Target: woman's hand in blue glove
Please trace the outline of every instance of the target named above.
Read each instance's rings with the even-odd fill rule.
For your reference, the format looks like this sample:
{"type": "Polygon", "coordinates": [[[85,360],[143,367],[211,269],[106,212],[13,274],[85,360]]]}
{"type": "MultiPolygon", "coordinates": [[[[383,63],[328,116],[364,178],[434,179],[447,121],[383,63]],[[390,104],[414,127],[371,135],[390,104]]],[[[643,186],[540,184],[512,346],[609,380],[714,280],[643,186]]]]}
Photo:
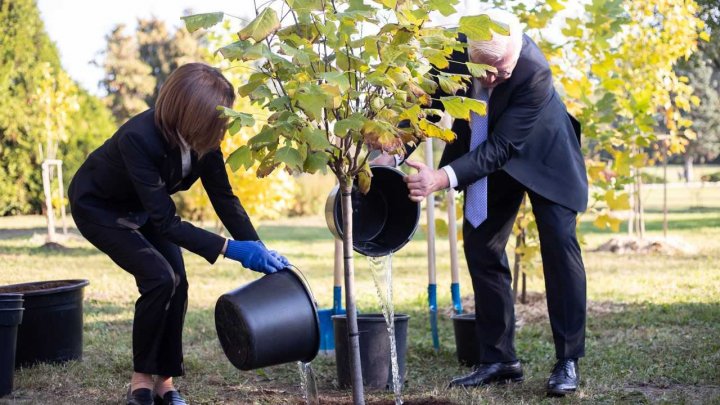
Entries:
{"type": "Polygon", "coordinates": [[[288,259],[277,252],[278,251],[273,250],[269,250],[269,253],[276,259],[283,264],[284,267],[286,267],[290,265],[290,263],[288,259]]]}
{"type": "Polygon", "coordinates": [[[279,254],[268,251],[260,241],[244,241],[228,240],[228,244],[225,253],[225,257],[238,261],[245,267],[251,270],[267,274],[274,273],[284,268],[285,264],[274,255],[276,255],[282,258],[279,254]]]}

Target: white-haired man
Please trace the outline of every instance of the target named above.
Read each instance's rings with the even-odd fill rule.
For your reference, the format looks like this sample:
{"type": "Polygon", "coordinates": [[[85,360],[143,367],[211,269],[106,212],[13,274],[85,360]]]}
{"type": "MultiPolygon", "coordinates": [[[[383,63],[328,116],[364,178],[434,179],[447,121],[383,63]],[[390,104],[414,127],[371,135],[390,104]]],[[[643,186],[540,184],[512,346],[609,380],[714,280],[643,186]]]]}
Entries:
{"type": "Polygon", "coordinates": [[[510,36],[494,35],[492,41],[468,42],[468,52],[455,52],[447,72],[468,74],[466,61],[487,64],[498,70],[473,79],[467,91],[459,94],[488,102],[488,115],[483,117],[473,114],[470,120],[455,120],[453,130],[459,138],[445,147],[438,171],[417,162],[405,161],[419,172],[406,177],[411,199],[420,201],[431,192],[453,187],[465,190],[464,250],[472,279],[475,301],[479,358],[471,374],[451,380],[451,386],[478,386],[499,381],[523,381],[524,375],[514,349],[514,330],[515,322],[510,272],[505,250],[519,207],[526,192],[529,196],[539,231],[549,313],[557,360],[547,384],[548,395],[563,395],[576,390],[579,378],[577,359],[584,355],[586,307],[586,286],[585,271],[575,230],[577,212],[586,210],[588,195],[586,171],[580,148],[579,124],[570,116],[553,86],[552,75],[547,61],[535,43],[523,33],[517,18],[504,11],[490,10],[490,17],[509,26],[510,36]]]}

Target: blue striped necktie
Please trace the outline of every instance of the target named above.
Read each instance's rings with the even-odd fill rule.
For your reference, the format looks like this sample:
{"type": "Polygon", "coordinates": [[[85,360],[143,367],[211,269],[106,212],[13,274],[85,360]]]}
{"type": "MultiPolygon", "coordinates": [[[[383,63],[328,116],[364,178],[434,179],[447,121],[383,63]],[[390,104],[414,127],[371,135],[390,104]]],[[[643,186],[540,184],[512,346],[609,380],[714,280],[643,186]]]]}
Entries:
{"type": "MultiPolygon", "coordinates": [[[[475,228],[479,226],[487,217],[487,177],[483,177],[467,187],[465,194],[465,216],[469,223],[475,228]]],[[[488,118],[486,110],[486,115],[481,116],[474,112],[471,112],[471,132],[470,151],[474,150],[483,142],[487,141],[488,131],[488,118]]],[[[486,103],[489,98],[487,89],[482,88],[479,93],[478,99],[486,103]]]]}

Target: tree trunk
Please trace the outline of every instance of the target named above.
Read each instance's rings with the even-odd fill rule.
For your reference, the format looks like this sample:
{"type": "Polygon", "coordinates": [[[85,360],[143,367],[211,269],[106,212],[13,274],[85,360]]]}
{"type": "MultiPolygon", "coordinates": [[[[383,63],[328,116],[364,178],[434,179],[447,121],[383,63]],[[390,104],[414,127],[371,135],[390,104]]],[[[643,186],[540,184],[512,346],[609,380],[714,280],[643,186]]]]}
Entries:
{"type": "Polygon", "coordinates": [[[668,150],[668,146],[667,141],[663,141],[663,150],[662,148],[663,156],[663,235],[665,239],[667,239],[668,225],[668,216],[667,193],[667,185],[668,181],[667,176],[668,150]]]}
{"type": "Polygon", "coordinates": [[[518,290],[518,283],[521,270],[522,264],[521,265],[522,256],[517,250],[518,247],[522,246],[524,239],[524,231],[519,234],[516,237],[515,251],[513,269],[513,298],[514,302],[517,302],[518,290]]]}
{"type": "Polygon", "coordinates": [[[683,174],[685,182],[688,183],[693,181],[693,163],[694,157],[690,155],[686,155],[685,157],[683,170],[683,174]]]}
{"type": "Polygon", "coordinates": [[[357,322],[357,314],[354,293],[354,274],[352,226],[352,206],[351,195],[353,178],[340,179],[341,201],[343,225],[343,245],[344,265],[345,287],[347,318],[348,341],[353,401],[355,405],[365,404],[364,397],[363,384],[359,344],[359,336],[357,322]]]}
{"type": "Polygon", "coordinates": [[[636,180],[637,184],[636,188],[637,194],[637,203],[638,231],[640,239],[644,238],[645,231],[644,208],[642,200],[642,177],[639,170],[637,170],[636,180]]]}

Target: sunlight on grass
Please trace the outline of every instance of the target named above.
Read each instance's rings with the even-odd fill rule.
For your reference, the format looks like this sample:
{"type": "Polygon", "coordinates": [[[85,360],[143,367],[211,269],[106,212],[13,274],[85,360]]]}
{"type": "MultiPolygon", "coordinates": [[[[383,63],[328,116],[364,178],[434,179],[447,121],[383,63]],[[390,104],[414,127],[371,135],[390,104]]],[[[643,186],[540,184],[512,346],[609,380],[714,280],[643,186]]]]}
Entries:
{"type": "MultiPolygon", "coordinates": [[[[592,251],[615,234],[598,232],[584,222],[581,227],[585,241],[584,252],[588,281],[589,301],[621,304],[622,312],[590,313],[588,321],[588,356],[582,361],[586,384],[573,401],[623,401],[626,384],[708,385],[718,381],[717,363],[720,346],[720,210],[691,210],[671,213],[671,234],[699,248],[697,256],[624,255],[592,251]]],[[[44,221],[41,217],[0,217],[0,284],[52,279],[87,278],[92,283],[85,289],[85,353],[83,362],[57,366],[41,365],[16,373],[16,395],[44,403],[60,395],[99,395],[111,391],[119,401],[131,369],[130,340],[134,300],[138,297],[133,278],[79,237],[66,242],[67,250],[51,251],[41,248],[44,221]]],[[[420,233],[393,258],[396,312],[411,314],[409,345],[407,398],[436,396],[459,402],[537,402],[554,355],[548,321],[525,325],[517,335],[518,352],[525,364],[528,381],[519,388],[510,390],[494,387],[471,391],[448,391],[445,387],[449,378],[463,372],[455,360],[452,324],[445,314],[440,317],[441,350],[437,353],[432,349],[427,316],[427,262],[425,237],[420,233]]],[[[179,381],[194,403],[280,403],[300,400],[295,365],[268,368],[263,372],[238,372],[226,361],[215,336],[213,311],[215,301],[222,294],[259,277],[233,261],[221,259],[213,266],[194,254],[184,253],[191,291],[184,338],[188,377],[179,381]]],[[[308,278],[320,308],[329,308],[332,303],[334,244],[322,218],[316,217],[257,223],[258,232],[269,247],[285,254],[308,278]]],[[[375,312],[380,310],[366,258],[355,255],[357,300],[360,312],[375,312]]],[[[449,245],[446,238],[436,240],[438,297],[441,312],[450,309],[449,245]]],[[[335,391],[334,357],[321,357],[314,361],[321,391],[342,397],[345,393],[335,391]]],[[[648,213],[649,235],[661,236],[661,213],[648,213]]],[[[464,296],[472,294],[465,262],[461,257],[461,289],[464,296]]],[[[529,291],[544,291],[543,279],[535,270],[528,279],[529,291]]],[[[669,392],[666,398],[682,398],[683,390],[669,392]]],[[[370,398],[387,398],[385,393],[370,393],[370,398]]]]}

